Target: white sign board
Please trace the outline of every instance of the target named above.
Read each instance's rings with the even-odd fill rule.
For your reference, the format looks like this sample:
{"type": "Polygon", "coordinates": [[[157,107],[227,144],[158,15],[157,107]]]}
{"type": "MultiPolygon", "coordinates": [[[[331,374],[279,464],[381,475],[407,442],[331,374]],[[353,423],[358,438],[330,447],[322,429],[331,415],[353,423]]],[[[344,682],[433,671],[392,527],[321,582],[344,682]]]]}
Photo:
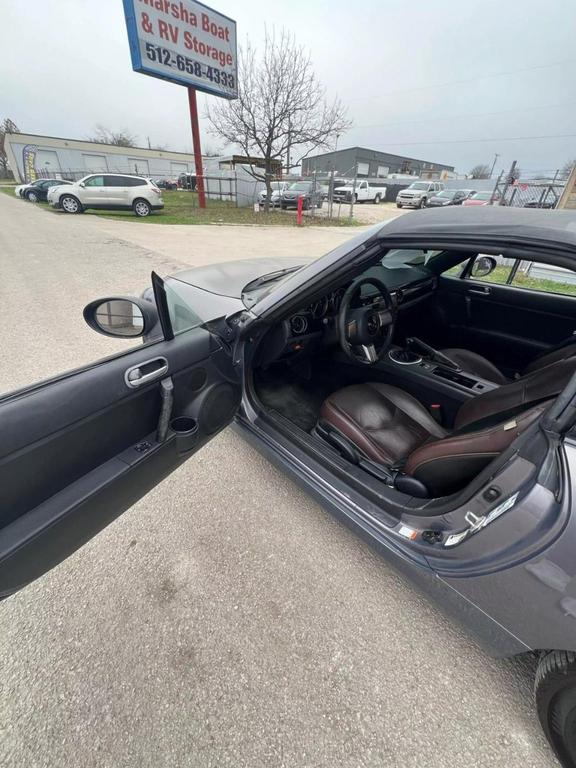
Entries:
{"type": "Polygon", "coordinates": [[[204,5],[193,0],[123,0],[125,16],[128,33],[133,70],[187,86],[215,95],[230,99],[237,98],[237,63],[236,22],[204,5]]]}

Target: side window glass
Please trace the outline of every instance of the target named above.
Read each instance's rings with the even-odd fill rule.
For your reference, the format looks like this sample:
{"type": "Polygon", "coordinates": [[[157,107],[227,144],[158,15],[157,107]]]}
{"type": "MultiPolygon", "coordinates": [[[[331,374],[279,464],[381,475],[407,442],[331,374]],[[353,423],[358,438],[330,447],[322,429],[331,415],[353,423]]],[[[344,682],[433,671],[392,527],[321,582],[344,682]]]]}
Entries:
{"type": "Polygon", "coordinates": [[[95,176],[85,181],[85,186],[90,187],[100,187],[104,185],[104,177],[102,176],[95,176]]]}
{"type": "Polygon", "coordinates": [[[470,271],[468,278],[475,281],[488,282],[503,285],[507,284],[510,278],[515,261],[514,259],[506,259],[501,256],[492,256],[489,258],[495,258],[497,263],[495,270],[487,272],[487,267],[488,263],[485,254],[478,254],[475,258],[470,271]]]}
{"type": "Polygon", "coordinates": [[[521,261],[512,281],[513,286],[541,292],[576,296],[576,272],[558,267],[537,262],[521,261]]]}

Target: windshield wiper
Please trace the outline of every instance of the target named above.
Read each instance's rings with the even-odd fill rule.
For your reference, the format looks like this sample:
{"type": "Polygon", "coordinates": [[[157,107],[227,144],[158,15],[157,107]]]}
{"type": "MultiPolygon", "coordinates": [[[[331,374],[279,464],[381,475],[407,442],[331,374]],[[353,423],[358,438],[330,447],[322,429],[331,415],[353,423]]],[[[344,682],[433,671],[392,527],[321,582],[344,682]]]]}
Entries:
{"type": "Polygon", "coordinates": [[[298,270],[301,269],[301,265],[293,267],[275,271],[259,277],[252,281],[244,287],[243,292],[248,292],[277,279],[285,275],[298,270]]]}

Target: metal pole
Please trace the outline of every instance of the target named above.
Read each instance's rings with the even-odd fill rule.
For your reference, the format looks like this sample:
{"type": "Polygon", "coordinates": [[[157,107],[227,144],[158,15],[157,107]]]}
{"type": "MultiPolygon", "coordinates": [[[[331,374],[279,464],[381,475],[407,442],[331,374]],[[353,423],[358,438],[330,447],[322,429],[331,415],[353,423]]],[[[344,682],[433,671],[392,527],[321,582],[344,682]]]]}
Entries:
{"type": "Polygon", "coordinates": [[[357,182],[357,178],[358,164],[356,163],[354,170],[353,188],[349,214],[350,219],[354,218],[353,217],[353,211],[355,200],[355,191],[357,182]]]}
{"type": "Polygon", "coordinates": [[[491,197],[489,203],[491,206],[494,201],[496,193],[498,190],[499,185],[503,174],[503,171],[501,171],[496,181],[496,183],[492,192],[491,197]]]}
{"type": "Polygon", "coordinates": [[[206,202],[204,184],[201,147],[196,94],[196,90],[192,87],[188,87],[188,97],[190,113],[194,153],[196,176],[196,187],[198,194],[199,207],[202,209],[206,208],[206,202]]]}
{"type": "Polygon", "coordinates": [[[490,172],[489,178],[491,179],[493,174],[494,169],[499,155],[498,153],[495,153],[494,159],[490,172]]]}
{"type": "Polygon", "coordinates": [[[512,163],[509,171],[507,175],[502,195],[499,201],[499,205],[501,206],[505,205],[505,196],[508,189],[511,181],[514,177],[514,173],[516,166],[517,162],[515,159],[512,163]]]}

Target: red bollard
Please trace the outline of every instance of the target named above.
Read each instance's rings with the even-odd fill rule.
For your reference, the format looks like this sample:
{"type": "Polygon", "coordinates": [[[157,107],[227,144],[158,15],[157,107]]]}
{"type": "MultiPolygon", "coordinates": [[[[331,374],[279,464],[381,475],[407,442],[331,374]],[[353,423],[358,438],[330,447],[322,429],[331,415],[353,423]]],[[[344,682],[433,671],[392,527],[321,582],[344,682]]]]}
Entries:
{"type": "Polygon", "coordinates": [[[300,226],[302,225],[302,216],[304,199],[302,195],[298,198],[297,207],[297,225],[300,226]]]}

